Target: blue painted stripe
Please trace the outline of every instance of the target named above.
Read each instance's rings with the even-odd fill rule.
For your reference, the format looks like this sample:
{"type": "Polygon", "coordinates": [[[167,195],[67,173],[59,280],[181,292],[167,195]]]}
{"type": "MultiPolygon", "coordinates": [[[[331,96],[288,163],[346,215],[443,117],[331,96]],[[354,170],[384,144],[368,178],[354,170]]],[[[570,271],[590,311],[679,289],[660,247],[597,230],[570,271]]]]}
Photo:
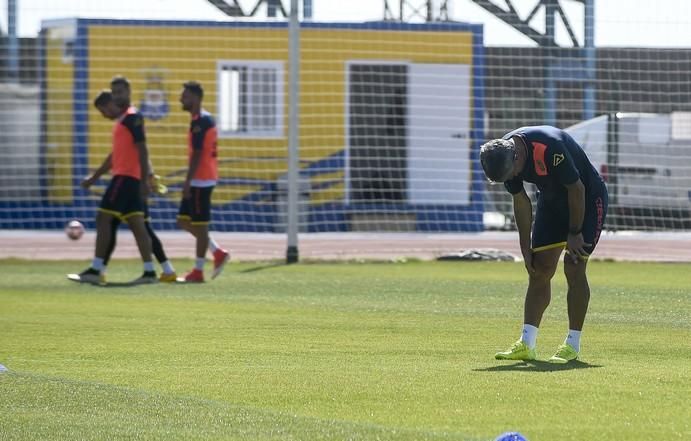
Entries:
{"type": "Polygon", "coordinates": [[[370,22],[305,22],[301,23],[301,28],[308,29],[341,29],[364,30],[384,30],[407,31],[422,31],[475,32],[480,25],[458,22],[411,23],[405,23],[389,21],[374,21],[370,22]]]}
{"type": "Polygon", "coordinates": [[[177,20],[153,20],[131,19],[88,19],[78,19],[78,23],[88,26],[127,26],[150,27],[172,27],[195,28],[195,27],[230,28],[288,28],[288,22],[259,22],[237,21],[233,22],[215,21],[199,21],[177,20]]]}
{"type": "Polygon", "coordinates": [[[88,90],[88,56],[88,28],[85,23],[78,21],[76,39],[74,45],[73,122],[73,174],[72,178],[73,186],[73,195],[76,207],[82,206],[88,194],[80,185],[81,181],[88,173],[88,107],[89,103],[88,90]]]}
{"type": "MultiPolygon", "coordinates": [[[[410,23],[387,21],[357,22],[315,22],[308,21],[299,23],[302,29],[339,29],[364,30],[426,31],[471,32],[475,33],[482,29],[482,25],[458,22],[410,23]]],[[[260,22],[238,21],[231,22],[223,21],[203,21],[169,20],[116,19],[86,19],[77,19],[78,24],[82,24],[86,26],[136,26],[145,27],[149,26],[160,27],[187,27],[238,28],[260,28],[287,29],[289,22],[260,22]]]]}

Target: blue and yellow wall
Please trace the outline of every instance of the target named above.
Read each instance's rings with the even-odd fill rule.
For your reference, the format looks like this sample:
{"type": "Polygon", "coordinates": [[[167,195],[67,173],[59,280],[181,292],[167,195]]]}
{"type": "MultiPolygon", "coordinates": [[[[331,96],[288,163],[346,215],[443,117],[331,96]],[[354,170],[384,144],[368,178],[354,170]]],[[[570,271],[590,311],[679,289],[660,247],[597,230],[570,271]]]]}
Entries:
{"type": "MultiPolygon", "coordinates": [[[[45,69],[43,84],[44,175],[46,205],[85,211],[81,218],[90,219],[95,202],[78,185],[82,178],[101,163],[110,150],[111,121],[104,120],[90,103],[100,90],[108,87],[112,75],[126,75],[132,84],[133,104],[140,106],[146,90],[160,90],[167,101],[162,115],[146,121],[147,142],[156,171],[173,190],[178,189],[187,166],[186,139],[189,115],[181,110],[178,100],[181,83],[194,78],[205,87],[204,107],[216,115],[217,61],[223,60],[283,61],[286,83],[288,72],[288,31],[286,23],[143,21],[77,19],[46,26],[43,32],[43,57],[45,69]],[[73,25],[73,33],[65,32],[64,27],[73,25]],[[66,46],[72,61],[65,57],[66,46]],[[66,44],[60,35],[72,40],[66,44]]],[[[346,130],[346,65],[349,60],[406,61],[413,63],[470,64],[473,72],[472,113],[473,176],[471,205],[460,207],[405,207],[419,214],[418,230],[482,230],[482,178],[477,163],[477,149],[483,138],[483,54],[481,25],[457,24],[408,24],[388,23],[344,24],[306,23],[301,24],[300,162],[304,177],[311,181],[309,221],[311,231],[349,231],[344,185],[346,130]]],[[[278,177],[287,172],[288,99],[286,94],[284,114],[285,135],[273,138],[219,138],[220,181],[213,195],[215,228],[229,231],[274,231],[277,220],[275,197],[278,177]]],[[[173,228],[179,193],[172,191],[169,199],[158,200],[152,210],[157,228],[173,228]]]]}

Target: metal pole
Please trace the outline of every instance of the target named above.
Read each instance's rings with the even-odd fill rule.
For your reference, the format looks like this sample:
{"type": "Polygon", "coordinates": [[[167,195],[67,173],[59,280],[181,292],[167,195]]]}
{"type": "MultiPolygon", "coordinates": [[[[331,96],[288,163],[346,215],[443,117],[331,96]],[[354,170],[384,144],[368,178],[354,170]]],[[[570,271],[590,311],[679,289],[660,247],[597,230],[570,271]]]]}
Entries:
{"type": "Polygon", "coordinates": [[[287,223],[287,240],[286,263],[290,264],[298,262],[299,258],[298,243],[298,213],[299,181],[299,95],[300,33],[298,15],[298,0],[291,0],[289,27],[289,115],[288,148],[288,178],[287,223]]]}
{"type": "Polygon", "coordinates": [[[8,0],[7,4],[8,12],[8,75],[10,82],[19,82],[19,44],[17,34],[17,29],[16,25],[17,21],[17,0],[8,0]]]}
{"type": "Polygon", "coordinates": [[[545,0],[545,24],[546,32],[543,44],[546,45],[547,59],[545,64],[547,67],[545,90],[545,102],[544,123],[553,126],[557,125],[557,84],[554,71],[556,58],[555,55],[556,50],[555,27],[555,20],[556,8],[553,0],[545,0]]]}
{"type": "Polygon", "coordinates": [[[584,100],[583,119],[587,120],[595,117],[596,109],[596,53],[594,41],[595,19],[594,0],[585,0],[584,13],[584,44],[586,72],[586,80],[584,90],[584,100]]]}

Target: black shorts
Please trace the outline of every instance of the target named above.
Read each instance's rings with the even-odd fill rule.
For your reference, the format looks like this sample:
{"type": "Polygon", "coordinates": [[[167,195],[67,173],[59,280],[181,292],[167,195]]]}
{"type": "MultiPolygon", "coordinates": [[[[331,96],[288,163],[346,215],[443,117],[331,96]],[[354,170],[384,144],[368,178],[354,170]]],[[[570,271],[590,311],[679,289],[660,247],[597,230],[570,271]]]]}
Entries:
{"type": "Polygon", "coordinates": [[[182,199],[177,218],[191,221],[191,225],[202,225],[209,224],[211,219],[211,196],[214,186],[208,187],[191,187],[191,196],[187,199],[182,199]]]}
{"type": "Polygon", "coordinates": [[[140,180],[129,176],[117,175],[112,178],[106,191],[103,196],[98,210],[112,215],[126,221],[128,217],[139,215],[143,216],[146,210],[146,204],[141,197],[140,186],[140,180]]]}
{"type": "MultiPolygon", "coordinates": [[[[533,251],[541,251],[554,248],[565,247],[569,230],[569,214],[568,201],[566,197],[559,197],[552,200],[547,200],[540,195],[538,199],[534,224],[532,232],[532,245],[533,251]]],[[[603,182],[601,187],[585,195],[585,210],[582,231],[584,242],[591,245],[583,248],[591,255],[599,240],[606,216],[608,204],[608,193],[606,187],[603,182]]]]}

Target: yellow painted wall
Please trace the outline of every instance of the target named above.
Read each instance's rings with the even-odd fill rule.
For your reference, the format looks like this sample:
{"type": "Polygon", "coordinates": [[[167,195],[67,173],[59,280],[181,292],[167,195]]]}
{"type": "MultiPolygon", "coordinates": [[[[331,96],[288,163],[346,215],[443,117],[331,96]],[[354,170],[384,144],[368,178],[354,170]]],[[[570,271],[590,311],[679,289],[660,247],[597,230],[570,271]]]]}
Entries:
{"type": "MultiPolygon", "coordinates": [[[[92,26],[89,30],[89,96],[94,97],[100,89],[108,87],[111,77],[116,74],[125,75],[131,81],[133,104],[139,105],[146,87],[146,77],[153,69],[161,74],[170,107],[170,115],[160,121],[146,121],[147,142],[154,167],[159,174],[166,175],[187,169],[187,132],[189,125],[189,114],[181,109],[178,99],[182,84],[188,80],[198,80],[205,88],[204,107],[216,116],[216,65],[218,60],[283,60],[287,62],[287,34],[285,30],[232,28],[92,26]]],[[[284,165],[279,161],[257,162],[256,157],[284,157],[286,153],[286,138],[273,139],[219,139],[220,175],[227,177],[265,179],[273,179],[284,170],[284,165]]],[[[90,168],[97,166],[110,149],[110,129],[113,123],[103,119],[92,106],[89,115],[90,168]]],[[[214,202],[233,200],[257,188],[238,188],[218,187],[214,193],[214,202]]]]}
{"type": "Polygon", "coordinates": [[[385,60],[419,63],[472,64],[472,34],[465,32],[382,31],[306,29],[302,33],[302,51],[301,74],[302,87],[300,113],[300,132],[301,158],[311,160],[327,156],[345,147],[345,137],[346,63],[351,60],[385,60]]]}
{"type": "Polygon", "coordinates": [[[63,60],[63,48],[65,35],[70,33],[64,29],[57,28],[47,30],[45,43],[46,83],[46,153],[45,159],[46,166],[47,194],[50,202],[63,202],[68,203],[72,201],[73,130],[73,86],[74,68],[72,60],[63,60]]]}
{"type": "MultiPolygon", "coordinates": [[[[178,100],[181,84],[190,79],[200,81],[205,89],[204,108],[216,115],[216,65],[218,60],[260,60],[283,61],[286,80],[284,109],[286,133],[284,137],[271,139],[223,138],[219,140],[220,173],[222,177],[274,180],[286,171],[288,110],[288,34],[286,29],[256,28],[103,26],[89,27],[89,98],[93,99],[100,89],[108,87],[112,75],[126,75],[132,83],[134,105],[138,105],[146,88],[147,75],[156,72],[161,76],[170,107],[170,116],[159,121],[146,121],[147,140],[154,166],[160,175],[178,174],[181,181],[187,165],[186,142],[189,115],[181,110],[178,100]]],[[[321,29],[304,29],[301,35],[300,144],[302,161],[317,161],[341,151],[345,146],[346,63],[350,60],[386,60],[420,63],[472,64],[472,33],[458,32],[321,29]]],[[[110,150],[110,131],[113,123],[105,120],[89,105],[89,168],[97,167],[110,150]]],[[[254,186],[232,187],[224,186],[214,191],[214,202],[228,202],[256,190],[254,186]]],[[[335,185],[313,196],[315,203],[342,198],[344,185],[335,185]]]]}

